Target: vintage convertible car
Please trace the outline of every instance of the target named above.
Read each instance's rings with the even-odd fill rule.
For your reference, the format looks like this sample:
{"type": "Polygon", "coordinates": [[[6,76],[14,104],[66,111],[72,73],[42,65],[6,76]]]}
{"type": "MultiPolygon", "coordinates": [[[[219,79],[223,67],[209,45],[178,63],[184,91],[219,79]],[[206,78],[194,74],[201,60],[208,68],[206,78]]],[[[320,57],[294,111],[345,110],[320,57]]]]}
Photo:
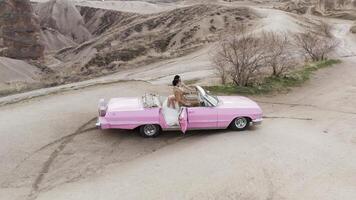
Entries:
{"type": "Polygon", "coordinates": [[[99,115],[96,127],[103,129],[138,129],[143,137],[154,137],[158,135],[163,131],[172,130],[181,130],[184,134],[187,130],[208,129],[225,129],[229,127],[234,130],[243,131],[249,126],[255,124],[260,124],[262,121],[262,110],[255,102],[245,97],[237,96],[214,96],[206,92],[201,86],[195,86],[197,93],[188,98],[198,98],[201,103],[199,107],[180,107],[177,104],[175,109],[167,107],[167,98],[152,94],[147,94],[142,97],[138,98],[127,97],[123,98],[113,98],[106,102],[103,98],[99,102],[99,115]]]}

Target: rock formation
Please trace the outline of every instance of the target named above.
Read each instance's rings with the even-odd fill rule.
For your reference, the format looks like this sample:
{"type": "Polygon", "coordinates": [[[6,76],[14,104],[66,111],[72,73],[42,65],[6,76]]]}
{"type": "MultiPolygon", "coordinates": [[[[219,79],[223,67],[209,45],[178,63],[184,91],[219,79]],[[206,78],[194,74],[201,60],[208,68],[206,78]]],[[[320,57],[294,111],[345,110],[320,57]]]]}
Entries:
{"type": "Polygon", "coordinates": [[[43,53],[44,49],[39,40],[39,34],[40,30],[38,21],[34,14],[29,0],[0,0],[0,46],[1,50],[0,54],[3,56],[19,59],[38,59],[43,57],[43,53]]]}
{"type": "Polygon", "coordinates": [[[86,26],[92,33],[93,39],[76,47],[64,49],[56,53],[55,57],[63,62],[64,80],[69,83],[75,78],[76,80],[110,73],[119,69],[130,65],[132,66],[143,61],[147,63],[159,59],[177,56],[193,51],[205,45],[206,43],[216,41],[220,33],[243,21],[247,23],[252,23],[259,16],[247,7],[236,7],[222,6],[211,4],[198,4],[164,12],[149,15],[143,14],[138,14],[84,7],[79,8],[85,22],[86,26]]]}
{"type": "Polygon", "coordinates": [[[356,1],[354,0],[318,0],[317,6],[319,9],[320,10],[325,12],[326,11],[338,9],[350,9],[355,7],[356,5],[356,1]]]}
{"type": "Polygon", "coordinates": [[[35,8],[36,13],[40,20],[41,27],[50,28],[57,31],[65,36],[78,43],[84,42],[88,40],[92,37],[90,32],[86,28],[82,17],[72,1],[64,0],[50,0],[50,1],[43,3],[38,4],[35,8]]]}

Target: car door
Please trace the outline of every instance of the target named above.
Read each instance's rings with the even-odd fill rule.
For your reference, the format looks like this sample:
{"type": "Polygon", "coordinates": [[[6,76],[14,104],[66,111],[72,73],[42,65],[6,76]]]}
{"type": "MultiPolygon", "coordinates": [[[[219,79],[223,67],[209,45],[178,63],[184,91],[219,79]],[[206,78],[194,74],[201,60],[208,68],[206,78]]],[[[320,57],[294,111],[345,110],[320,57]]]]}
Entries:
{"type": "Polygon", "coordinates": [[[208,107],[190,107],[185,109],[187,109],[188,121],[188,128],[191,129],[206,129],[215,128],[217,127],[218,113],[216,108],[214,107],[210,107],[206,106],[208,107]]]}
{"type": "Polygon", "coordinates": [[[183,107],[182,107],[180,112],[179,115],[179,122],[181,131],[184,133],[187,131],[188,125],[188,121],[187,108],[183,107]]]}

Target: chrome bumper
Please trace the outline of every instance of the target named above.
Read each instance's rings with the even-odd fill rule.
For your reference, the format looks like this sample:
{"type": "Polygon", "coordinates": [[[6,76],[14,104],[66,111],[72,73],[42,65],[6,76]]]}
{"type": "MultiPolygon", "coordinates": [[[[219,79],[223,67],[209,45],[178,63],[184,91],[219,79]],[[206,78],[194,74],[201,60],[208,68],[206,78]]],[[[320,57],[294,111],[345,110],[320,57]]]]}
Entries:
{"type": "Polygon", "coordinates": [[[261,125],[263,121],[263,119],[261,118],[259,119],[252,120],[251,124],[254,125],[261,125]]]}
{"type": "Polygon", "coordinates": [[[100,129],[101,127],[101,123],[98,121],[100,120],[98,120],[95,125],[96,127],[96,128],[100,129]]]}

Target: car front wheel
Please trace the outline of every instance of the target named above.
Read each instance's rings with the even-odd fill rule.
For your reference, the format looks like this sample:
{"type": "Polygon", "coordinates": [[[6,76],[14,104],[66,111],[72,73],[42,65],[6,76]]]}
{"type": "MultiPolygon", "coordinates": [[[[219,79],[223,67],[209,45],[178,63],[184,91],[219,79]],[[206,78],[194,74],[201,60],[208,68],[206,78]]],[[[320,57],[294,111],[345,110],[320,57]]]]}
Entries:
{"type": "Polygon", "coordinates": [[[140,134],[144,137],[155,137],[159,135],[161,131],[159,126],[158,125],[146,124],[148,125],[144,125],[140,127],[140,134]]]}
{"type": "Polygon", "coordinates": [[[248,118],[244,117],[237,117],[239,118],[235,118],[231,124],[231,128],[234,130],[241,131],[247,129],[249,125],[250,120],[248,118]]]}

